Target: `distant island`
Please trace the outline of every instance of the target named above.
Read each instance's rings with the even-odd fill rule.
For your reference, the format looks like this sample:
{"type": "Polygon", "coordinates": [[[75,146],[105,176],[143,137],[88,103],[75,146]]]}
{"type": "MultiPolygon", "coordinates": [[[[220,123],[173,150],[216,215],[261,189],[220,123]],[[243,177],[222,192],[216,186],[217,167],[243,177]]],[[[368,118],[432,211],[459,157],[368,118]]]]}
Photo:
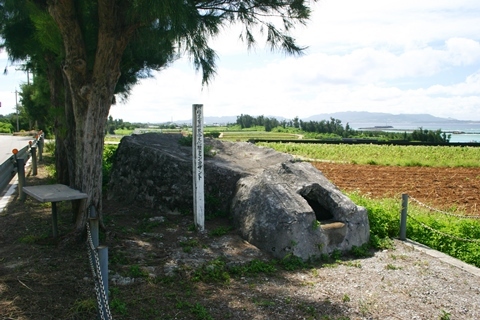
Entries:
{"type": "Polygon", "coordinates": [[[395,128],[393,126],[389,126],[385,125],[387,126],[379,126],[367,127],[359,128],[359,130],[378,130],[391,129],[395,128]]]}

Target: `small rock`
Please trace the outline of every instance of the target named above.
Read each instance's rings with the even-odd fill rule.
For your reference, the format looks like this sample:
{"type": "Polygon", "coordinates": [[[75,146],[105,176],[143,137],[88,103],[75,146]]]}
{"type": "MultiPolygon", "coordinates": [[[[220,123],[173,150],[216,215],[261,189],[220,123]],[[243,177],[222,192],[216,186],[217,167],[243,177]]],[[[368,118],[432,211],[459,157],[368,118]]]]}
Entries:
{"type": "Polygon", "coordinates": [[[154,216],[156,217],[152,217],[147,220],[150,222],[158,222],[163,223],[165,220],[166,219],[162,216],[154,216]]]}

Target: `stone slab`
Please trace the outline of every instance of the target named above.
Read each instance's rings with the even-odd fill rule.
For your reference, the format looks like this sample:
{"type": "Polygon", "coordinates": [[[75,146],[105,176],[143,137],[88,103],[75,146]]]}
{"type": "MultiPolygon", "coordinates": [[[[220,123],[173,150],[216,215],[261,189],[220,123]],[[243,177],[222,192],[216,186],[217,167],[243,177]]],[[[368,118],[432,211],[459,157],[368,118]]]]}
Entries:
{"type": "Polygon", "coordinates": [[[79,191],[62,184],[54,184],[52,185],[43,185],[23,187],[23,191],[38,201],[43,202],[55,202],[75,200],[84,199],[88,197],[88,195],[79,191]]]}

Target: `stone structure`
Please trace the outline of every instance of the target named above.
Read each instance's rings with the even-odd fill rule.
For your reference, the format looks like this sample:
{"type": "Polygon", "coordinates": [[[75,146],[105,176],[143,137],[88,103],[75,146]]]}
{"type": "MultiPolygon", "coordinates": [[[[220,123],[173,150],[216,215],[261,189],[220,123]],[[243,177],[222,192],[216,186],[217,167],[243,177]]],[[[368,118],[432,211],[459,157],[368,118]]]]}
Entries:
{"type": "MultiPolygon", "coordinates": [[[[359,246],[367,242],[369,237],[369,224],[366,210],[356,205],[309,163],[295,161],[292,156],[248,143],[232,143],[206,139],[209,153],[215,156],[205,157],[205,212],[207,217],[222,211],[231,215],[236,228],[245,239],[262,250],[280,258],[292,254],[305,259],[335,250],[347,250],[354,246],[359,246]]],[[[163,134],[143,134],[123,138],[118,149],[109,188],[109,197],[128,202],[134,201],[145,206],[171,211],[192,212],[193,204],[192,173],[192,148],[180,145],[181,135],[163,134]]]]}

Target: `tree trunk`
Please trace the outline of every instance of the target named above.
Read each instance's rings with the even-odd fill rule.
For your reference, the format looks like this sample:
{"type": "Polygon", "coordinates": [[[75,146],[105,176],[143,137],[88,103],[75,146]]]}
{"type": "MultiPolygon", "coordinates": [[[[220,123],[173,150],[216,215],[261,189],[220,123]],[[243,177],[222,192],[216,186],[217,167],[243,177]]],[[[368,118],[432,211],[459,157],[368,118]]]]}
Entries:
{"type": "Polygon", "coordinates": [[[64,179],[69,182],[66,184],[70,185],[75,179],[74,171],[75,167],[75,134],[76,128],[71,95],[69,90],[65,89],[70,87],[66,75],[62,72],[63,85],[65,101],[64,100],[65,122],[66,132],[65,138],[63,141],[66,154],[64,158],[66,162],[68,176],[64,179]]]}
{"type": "Polygon", "coordinates": [[[75,162],[82,165],[75,165],[74,176],[75,176],[74,187],[88,194],[88,198],[84,205],[79,207],[76,216],[76,226],[77,230],[83,230],[87,217],[86,213],[88,206],[93,205],[98,213],[102,214],[102,158],[104,142],[104,134],[105,124],[110,106],[110,100],[105,98],[97,92],[92,92],[86,106],[80,106],[81,101],[74,101],[74,109],[85,108],[86,112],[82,113],[77,112],[75,119],[77,128],[75,134],[76,146],[75,155],[76,157],[75,162]]]}
{"type": "Polygon", "coordinates": [[[118,13],[115,0],[98,0],[98,17],[99,15],[97,46],[92,70],[87,65],[87,51],[73,0],[50,0],[48,4],[50,13],[60,29],[65,49],[65,58],[63,70],[68,82],[67,90],[71,97],[74,119],[74,164],[73,177],[70,181],[70,185],[88,195],[87,201],[82,201],[76,210],[76,231],[83,231],[87,220],[87,207],[94,206],[102,219],[102,158],[104,142],[105,126],[118,79],[120,75],[120,64],[122,56],[134,29],[126,33],[124,24],[114,13],[118,13]]]}
{"type": "Polygon", "coordinates": [[[68,162],[68,152],[66,146],[67,145],[68,133],[66,122],[66,113],[64,112],[65,100],[63,99],[65,90],[63,73],[60,67],[55,62],[55,56],[47,56],[45,60],[47,67],[47,78],[49,83],[50,93],[50,102],[55,116],[54,121],[55,149],[55,159],[56,181],[63,184],[69,185],[70,181],[69,176],[69,169],[68,162]]]}

